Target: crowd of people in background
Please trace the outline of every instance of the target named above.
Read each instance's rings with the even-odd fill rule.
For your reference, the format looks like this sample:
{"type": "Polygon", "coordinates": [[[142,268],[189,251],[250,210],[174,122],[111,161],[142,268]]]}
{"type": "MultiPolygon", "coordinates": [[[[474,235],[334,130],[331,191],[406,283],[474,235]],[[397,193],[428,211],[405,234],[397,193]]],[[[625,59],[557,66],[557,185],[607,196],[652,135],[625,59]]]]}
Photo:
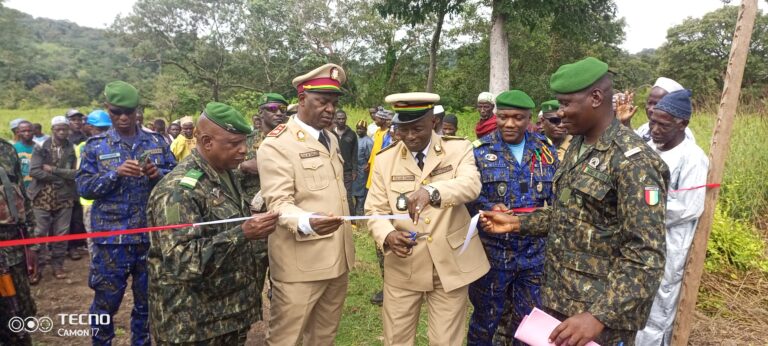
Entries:
{"type": "MultiPolygon", "coordinates": [[[[11,272],[20,300],[18,316],[36,315],[29,287],[47,279],[47,266],[57,281],[68,277],[64,259],[90,258],[88,285],[95,291],[89,313],[115,315],[130,281],[134,297],[130,327],[132,344],[243,344],[251,324],[261,318],[261,293],[268,281],[271,310],[267,345],[333,344],[355,256],[351,230],[368,228],[374,238],[383,284],[369,300],[382,307],[385,345],[413,344],[422,302],[428,305],[430,343],[444,345],[460,345],[465,337],[469,345],[520,344],[513,336],[522,319],[536,306],[564,322],[550,336],[556,345],[581,345],[593,340],[603,344],[669,345],[685,259],[699,215],[703,212],[704,190],[675,191],[705,184],[708,162],[687,126],[692,113],[691,92],[670,78],[658,78],[644,104],[648,122],[632,132],[630,122],[636,111],[633,92],[615,92],[607,65],[591,57],[560,68],[549,81],[557,99],[536,102],[521,90],[479,93],[475,107],[480,116],[470,143],[459,130],[459,118],[439,105],[440,95],[429,93],[394,94],[367,110],[371,119],[348,124],[347,113],[337,105],[346,77],[341,67],[330,63],[294,79],[299,101],[292,105],[280,94],[264,93],[250,122],[231,106],[211,101],[196,119],[188,115],[166,125],[165,119],[144,120],[138,91],[122,80],[106,84],[104,107],[86,114],[74,109],[51,119],[47,129],[23,119],[11,120],[12,141],[0,140],[0,174],[5,198],[0,203],[0,240],[197,223],[253,216],[249,221],[172,230],[32,245],[28,248],[0,248],[2,269],[11,272]],[[470,217],[480,213],[479,236],[465,240],[470,217]],[[373,219],[347,222],[341,216],[368,215],[373,219]],[[465,333],[467,300],[475,307],[465,333]],[[402,215],[408,218],[380,219],[376,215],[402,215]]],[[[110,345],[116,333],[111,322],[92,336],[94,345],[110,345]]],[[[31,344],[30,337],[5,331],[0,336],[13,344],[31,344]]]]}

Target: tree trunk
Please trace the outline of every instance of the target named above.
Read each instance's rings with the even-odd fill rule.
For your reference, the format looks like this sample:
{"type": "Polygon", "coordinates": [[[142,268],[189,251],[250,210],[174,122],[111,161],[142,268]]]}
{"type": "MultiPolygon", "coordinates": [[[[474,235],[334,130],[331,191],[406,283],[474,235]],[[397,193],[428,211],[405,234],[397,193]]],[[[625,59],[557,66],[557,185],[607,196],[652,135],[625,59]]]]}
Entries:
{"type": "Polygon", "coordinates": [[[429,55],[430,59],[427,83],[426,88],[426,92],[433,92],[434,88],[434,82],[436,73],[437,63],[437,56],[439,47],[439,43],[443,24],[447,12],[443,8],[438,14],[437,20],[437,24],[434,32],[432,38],[429,55]]]}
{"type": "MultiPolygon", "coordinates": [[[[758,4],[756,0],[743,0],[738,14],[731,47],[720,104],[711,141],[707,183],[717,183],[722,181],[730,147],[730,143],[734,120],[738,105],[745,67],[749,53],[750,42],[758,9],[758,4]]],[[[714,219],[714,215],[720,189],[707,189],[704,210],[699,220],[689,252],[682,280],[671,343],[673,345],[687,345],[693,325],[695,311],[707,249],[707,245],[714,219]]]]}
{"type": "Polygon", "coordinates": [[[490,72],[489,91],[495,95],[509,88],[509,63],[508,40],[507,34],[505,28],[505,16],[500,9],[501,5],[501,0],[494,0],[493,4],[492,25],[490,37],[490,72]]]}

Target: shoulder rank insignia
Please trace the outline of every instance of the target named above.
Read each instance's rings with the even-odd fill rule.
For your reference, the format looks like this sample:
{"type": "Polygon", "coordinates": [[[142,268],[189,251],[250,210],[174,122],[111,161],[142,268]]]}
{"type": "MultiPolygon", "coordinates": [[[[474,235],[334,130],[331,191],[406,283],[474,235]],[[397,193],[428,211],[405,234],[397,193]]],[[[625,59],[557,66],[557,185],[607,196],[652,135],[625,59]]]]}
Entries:
{"type": "Polygon", "coordinates": [[[453,136],[444,135],[440,137],[445,140],[466,140],[466,137],[454,136],[453,136]]]}
{"type": "Polygon", "coordinates": [[[267,134],[267,137],[276,137],[280,136],[286,129],[288,127],[284,124],[280,124],[277,126],[271,131],[267,134]]]}
{"type": "Polygon", "coordinates": [[[397,141],[394,141],[389,145],[386,147],[381,149],[376,155],[378,155],[396,146],[399,142],[399,140],[395,140],[397,141]]]}
{"type": "Polygon", "coordinates": [[[180,180],[179,184],[184,188],[189,189],[194,189],[199,180],[204,174],[201,170],[193,169],[187,172],[184,177],[180,180]]]}
{"type": "Polygon", "coordinates": [[[483,142],[482,141],[478,139],[478,140],[473,141],[472,143],[473,147],[474,147],[476,148],[481,146],[485,143],[483,142]]]}
{"type": "Polygon", "coordinates": [[[642,151],[643,150],[639,147],[636,147],[629,150],[624,153],[625,157],[630,157],[642,151]]]}

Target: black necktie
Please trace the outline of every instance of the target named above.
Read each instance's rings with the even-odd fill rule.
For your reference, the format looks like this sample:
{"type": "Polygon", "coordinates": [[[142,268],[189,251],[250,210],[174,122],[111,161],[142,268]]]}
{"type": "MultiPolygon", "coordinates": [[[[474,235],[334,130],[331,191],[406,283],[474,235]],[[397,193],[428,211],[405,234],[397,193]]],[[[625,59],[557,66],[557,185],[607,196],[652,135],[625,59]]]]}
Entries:
{"type": "Polygon", "coordinates": [[[321,144],[323,144],[326,149],[330,152],[330,148],[328,140],[323,131],[321,131],[318,139],[321,144]]]}
{"type": "Polygon", "coordinates": [[[424,164],[424,160],[423,162],[424,156],[425,156],[423,152],[418,152],[416,155],[417,164],[420,170],[423,170],[424,164]]]}

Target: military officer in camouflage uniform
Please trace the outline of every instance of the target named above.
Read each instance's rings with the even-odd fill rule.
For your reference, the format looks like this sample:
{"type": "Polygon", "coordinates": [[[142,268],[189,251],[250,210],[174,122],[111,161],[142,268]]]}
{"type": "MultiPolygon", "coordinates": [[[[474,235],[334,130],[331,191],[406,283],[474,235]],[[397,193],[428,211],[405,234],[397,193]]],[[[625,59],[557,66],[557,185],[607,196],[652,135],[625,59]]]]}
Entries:
{"type": "MultiPolygon", "coordinates": [[[[13,240],[29,237],[27,230],[34,229],[34,219],[31,201],[27,199],[21,171],[20,161],[12,144],[0,137],[0,241],[13,240]]],[[[16,306],[7,306],[10,300],[6,299],[0,299],[0,344],[17,345],[31,345],[31,339],[27,333],[15,333],[9,330],[9,319],[16,317],[24,318],[36,315],[36,307],[30,292],[24,247],[0,247],[0,275],[6,271],[10,274],[16,293],[16,306]]]]}
{"type": "MultiPolygon", "coordinates": [[[[497,130],[473,142],[475,161],[481,176],[483,187],[477,200],[467,205],[473,215],[480,210],[507,209],[527,207],[540,207],[552,204],[552,181],[557,165],[556,150],[540,133],[528,131],[534,102],[527,94],[518,89],[501,92],[496,98],[496,113],[497,130]]],[[[529,313],[533,307],[541,305],[540,290],[544,267],[544,238],[509,234],[495,234],[481,231],[479,234],[492,268],[485,276],[469,285],[469,297],[474,307],[467,338],[468,345],[491,345],[496,333],[498,343],[507,344],[513,343],[515,331],[522,317],[529,313]],[[500,325],[502,318],[506,323],[500,325]]]]}
{"type": "MultiPolygon", "coordinates": [[[[149,290],[150,314],[153,338],[160,344],[242,345],[252,324],[261,318],[261,291],[264,280],[264,270],[262,258],[266,252],[265,238],[275,230],[279,214],[272,212],[259,214],[244,223],[224,223],[207,226],[181,228],[169,231],[151,233],[148,260],[150,281],[149,290]]],[[[246,197],[233,171],[244,159],[247,151],[246,136],[252,131],[240,113],[228,105],[212,102],[207,105],[197,124],[197,144],[189,159],[184,160],[156,186],[149,199],[148,223],[154,226],[197,223],[243,217],[251,215],[246,197]]]]}
{"type": "Polygon", "coordinates": [[[258,175],[258,167],[256,157],[257,150],[267,134],[280,124],[284,123],[287,119],[286,110],[288,103],[282,95],[274,93],[264,93],[259,100],[259,115],[252,117],[256,120],[257,116],[261,124],[253,124],[255,128],[259,128],[259,131],[254,131],[248,136],[246,143],[248,150],[245,161],[238,166],[237,173],[246,198],[250,201],[260,191],[260,181],[258,175]]]}
{"type": "Polygon", "coordinates": [[[549,82],[560,104],[558,114],[569,133],[575,136],[554,178],[555,202],[551,207],[540,209],[533,213],[514,216],[497,212],[483,212],[482,222],[484,230],[494,232],[519,232],[524,235],[547,235],[544,284],[542,288],[542,300],[544,309],[562,322],[548,337],[557,345],[583,345],[591,339],[602,345],[633,345],[638,330],[644,327],[655,294],[663,274],[665,259],[665,198],[669,177],[669,170],[660,157],[627,127],[623,126],[613,117],[611,107],[612,77],[606,64],[594,58],[587,58],[575,63],[561,66],[549,82]]]}

